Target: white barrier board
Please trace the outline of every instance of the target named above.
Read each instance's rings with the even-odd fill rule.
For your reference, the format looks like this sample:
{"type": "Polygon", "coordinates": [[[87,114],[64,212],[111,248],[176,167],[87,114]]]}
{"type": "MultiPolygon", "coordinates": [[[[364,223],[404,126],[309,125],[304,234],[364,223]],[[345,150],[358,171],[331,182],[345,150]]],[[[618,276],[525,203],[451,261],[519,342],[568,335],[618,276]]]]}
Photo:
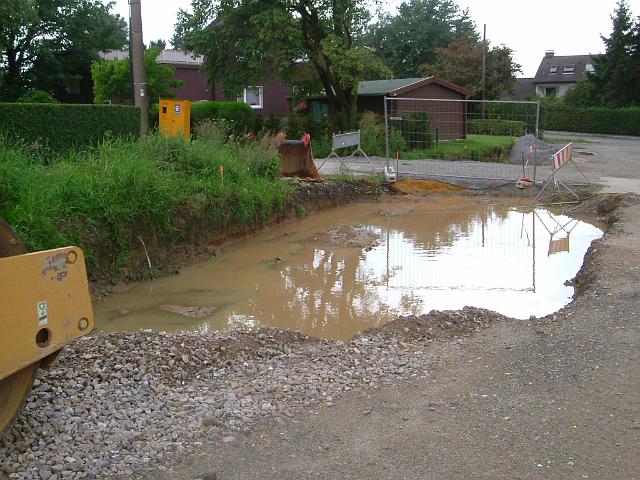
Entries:
{"type": "Polygon", "coordinates": [[[335,150],[341,148],[349,147],[354,146],[359,146],[360,142],[360,131],[341,134],[334,134],[332,142],[332,149],[335,150]]]}

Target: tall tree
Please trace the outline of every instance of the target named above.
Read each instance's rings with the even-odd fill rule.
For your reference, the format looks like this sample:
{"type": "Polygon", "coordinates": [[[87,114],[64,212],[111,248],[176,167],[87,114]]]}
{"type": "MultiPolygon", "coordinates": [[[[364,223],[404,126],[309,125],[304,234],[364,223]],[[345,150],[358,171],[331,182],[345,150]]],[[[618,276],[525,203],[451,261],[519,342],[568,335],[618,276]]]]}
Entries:
{"type": "Polygon", "coordinates": [[[611,17],[613,26],[612,32],[609,37],[601,36],[606,48],[605,54],[593,56],[595,72],[589,76],[605,105],[616,107],[627,106],[634,103],[635,92],[638,87],[634,80],[632,73],[633,68],[632,63],[633,58],[632,54],[634,37],[633,32],[633,22],[629,7],[625,0],[619,0],[611,17]]]}
{"type": "Polygon", "coordinates": [[[640,88],[637,87],[640,85],[640,17],[637,17],[632,33],[631,50],[631,57],[630,61],[631,65],[630,70],[629,82],[632,87],[631,96],[631,102],[635,105],[640,105],[640,88]]]}
{"type": "Polygon", "coordinates": [[[370,49],[357,42],[371,17],[364,0],[219,0],[192,0],[192,13],[180,10],[173,44],[205,57],[204,68],[211,80],[220,82],[226,95],[233,97],[238,94],[243,86],[252,85],[259,79],[269,75],[276,75],[293,84],[305,72],[300,63],[311,65],[327,95],[332,111],[337,114],[338,128],[345,128],[355,123],[358,84],[366,72],[372,69],[387,73],[383,65],[370,49]]]}
{"type": "Polygon", "coordinates": [[[54,92],[66,88],[70,82],[87,75],[92,60],[96,58],[99,51],[114,48],[120,48],[125,44],[127,36],[126,23],[120,16],[110,14],[112,3],[103,4],[100,0],[3,0],[0,5],[0,99],[13,100],[32,87],[54,92]]]}
{"type": "Polygon", "coordinates": [[[419,69],[423,75],[435,75],[461,86],[471,91],[474,98],[482,98],[482,60],[483,52],[486,47],[486,82],[484,95],[486,99],[498,99],[502,92],[511,90],[515,84],[516,76],[521,67],[513,60],[513,51],[504,45],[490,48],[484,46],[484,44],[469,37],[460,37],[444,48],[436,49],[437,59],[435,63],[422,65],[419,69]]]}
{"type": "Polygon", "coordinates": [[[438,48],[444,48],[457,37],[466,37],[477,41],[479,37],[474,23],[471,19],[467,10],[462,11],[453,0],[408,0],[400,4],[396,15],[383,15],[365,38],[365,43],[376,51],[396,77],[414,77],[418,75],[420,65],[432,64],[436,61],[438,48]]]}

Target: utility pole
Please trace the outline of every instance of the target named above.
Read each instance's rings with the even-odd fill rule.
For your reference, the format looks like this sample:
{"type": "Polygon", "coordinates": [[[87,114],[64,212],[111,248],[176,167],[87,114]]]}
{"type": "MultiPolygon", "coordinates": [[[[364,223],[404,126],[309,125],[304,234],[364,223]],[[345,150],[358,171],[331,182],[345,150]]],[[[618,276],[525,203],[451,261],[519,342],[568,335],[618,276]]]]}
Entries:
{"type": "Polygon", "coordinates": [[[486,24],[484,24],[483,33],[483,42],[482,47],[483,45],[482,60],[482,119],[485,120],[485,100],[486,78],[486,53],[487,49],[486,40],[486,24]]]}
{"type": "Polygon", "coordinates": [[[149,128],[148,115],[148,104],[147,87],[144,63],[144,48],[142,27],[141,6],[141,0],[129,0],[130,12],[130,56],[134,101],[134,105],[140,108],[140,136],[147,136],[149,128]]]}

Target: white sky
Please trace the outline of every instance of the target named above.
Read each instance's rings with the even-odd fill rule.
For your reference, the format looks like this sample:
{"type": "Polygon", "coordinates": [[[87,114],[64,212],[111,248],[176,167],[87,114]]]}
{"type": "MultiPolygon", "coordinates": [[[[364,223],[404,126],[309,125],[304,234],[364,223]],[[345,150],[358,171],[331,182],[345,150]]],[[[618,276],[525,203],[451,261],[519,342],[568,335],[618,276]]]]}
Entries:
{"type": "MultiPolygon", "coordinates": [[[[589,54],[602,53],[604,48],[599,34],[609,35],[611,28],[610,15],[614,9],[617,0],[538,0],[534,2],[524,2],[520,0],[456,0],[462,9],[469,8],[472,17],[481,31],[483,23],[487,23],[487,38],[493,45],[504,44],[515,50],[515,60],[522,65],[523,76],[534,76],[545,50],[554,50],[557,55],[589,54]]],[[[189,9],[191,0],[142,0],[143,27],[145,43],[161,38],[168,41],[172,36],[178,8],[189,9]]],[[[128,19],[128,0],[115,0],[114,12],[128,19]]],[[[640,15],[640,0],[629,0],[633,15],[640,15]]],[[[401,1],[393,0],[389,4],[397,5],[401,1]]]]}

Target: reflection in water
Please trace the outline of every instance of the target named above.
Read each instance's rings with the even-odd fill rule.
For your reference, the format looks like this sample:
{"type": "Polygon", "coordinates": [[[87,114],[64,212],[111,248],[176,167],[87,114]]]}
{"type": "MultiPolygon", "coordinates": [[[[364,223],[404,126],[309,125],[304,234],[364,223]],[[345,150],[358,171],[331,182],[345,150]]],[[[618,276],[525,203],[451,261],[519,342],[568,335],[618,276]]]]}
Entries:
{"type": "Polygon", "coordinates": [[[602,235],[601,231],[592,225],[541,209],[482,204],[475,199],[454,196],[423,202],[405,202],[398,204],[409,211],[401,215],[385,215],[392,207],[383,203],[358,204],[316,214],[294,224],[286,225],[228,247],[220,257],[200,265],[185,268],[179,276],[139,284],[132,291],[116,295],[106,302],[96,306],[97,327],[106,330],[149,328],[172,330],[188,329],[195,330],[271,326],[297,330],[316,336],[347,339],[360,330],[380,325],[400,315],[421,314],[436,309],[458,309],[467,305],[488,308],[516,318],[544,315],[555,311],[570,301],[574,289],[563,284],[577,273],[590,242],[602,235]],[[204,320],[196,320],[160,309],[167,304],[212,308],[212,316],[204,320]],[[364,232],[360,237],[376,241],[359,245],[351,238],[345,247],[325,233],[337,230],[336,225],[353,226],[347,231],[364,232]]]}

